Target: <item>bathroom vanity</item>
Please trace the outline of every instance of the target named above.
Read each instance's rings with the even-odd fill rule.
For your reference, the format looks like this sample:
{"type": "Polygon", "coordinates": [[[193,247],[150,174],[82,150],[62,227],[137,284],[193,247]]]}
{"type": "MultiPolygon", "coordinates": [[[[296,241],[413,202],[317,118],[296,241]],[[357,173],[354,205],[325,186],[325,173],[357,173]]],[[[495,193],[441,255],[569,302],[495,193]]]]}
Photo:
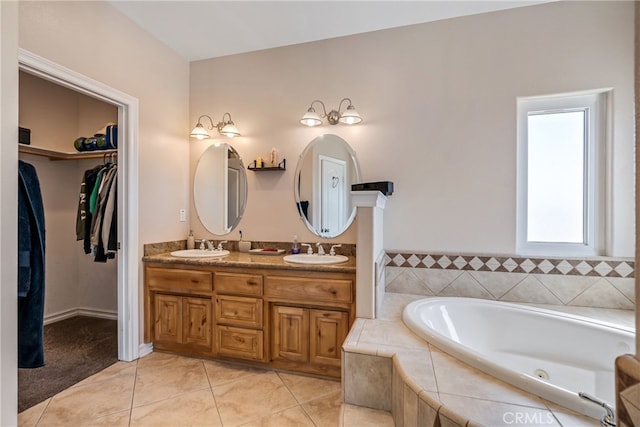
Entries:
{"type": "Polygon", "coordinates": [[[147,256],[143,259],[145,267],[144,296],[145,342],[153,342],[154,349],[188,355],[235,360],[331,377],[341,377],[341,347],[355,318],[355,259],[351,257],[346,263],[330,265],[305,265],[286,263],[281,256],[264,256],[232,252],[224,258],[177,258],[167,254],[147,256]]]}

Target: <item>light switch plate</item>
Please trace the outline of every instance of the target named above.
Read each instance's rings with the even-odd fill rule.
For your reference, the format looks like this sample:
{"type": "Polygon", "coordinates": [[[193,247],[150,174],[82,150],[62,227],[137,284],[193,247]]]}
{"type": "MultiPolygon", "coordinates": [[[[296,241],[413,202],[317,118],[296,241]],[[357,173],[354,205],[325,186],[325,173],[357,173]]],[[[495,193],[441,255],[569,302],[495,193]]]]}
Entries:
{"type": "Polygon", "coordinates": [[[185,222],[186,220],[186,211],[183,207],[183,209],[180,209],[179,214],[180,222],[185,222]]]}

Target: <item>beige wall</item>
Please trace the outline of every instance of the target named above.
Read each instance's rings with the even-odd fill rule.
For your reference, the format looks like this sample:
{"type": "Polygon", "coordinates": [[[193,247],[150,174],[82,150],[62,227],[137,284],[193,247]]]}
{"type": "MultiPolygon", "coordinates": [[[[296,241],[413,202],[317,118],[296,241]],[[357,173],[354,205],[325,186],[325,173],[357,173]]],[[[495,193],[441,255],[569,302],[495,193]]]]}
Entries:
{"type": "MultiPolygon", "coordinates": [[[[188,63],[160,42],[138,27],[105,2],[19,2],[19,47],[27,50],[125,93],[139,100],[138,172],[139,186],[139,218],[132,218],[131,230],[138,233],[139,246],[137,250],[141,258],[143,243],[182,239],[188,234],[188,223],[179,222],[179,209],[188,206],[189,180],[188,142],[185,134],[189,125],[187,116],[188,100],[188,63]]],[[[139,287],[140,302],[142,305],[142,267],[140,262],[139,287]]]]}
{"type": "MultiPolygon", "coordinates": [[[[611,163],[612,236],[611,256],[634,256],[632,79],[633,59],[633,4],[629,2],[558,2],[238,55],[191,63],[190,114],[192,127],[200,114],[211,114],[216,120],[227,110],[244,136],[230,141],[247,163],[276,147],[288,162],[288,171],[278,175],[249,173],[249,196],[246,214],[239,227],[248,239],[287,241],[296,233],[305,241],[318,241],[303,226],[294,205],[292,180],[297,159],[308,142],[322,133],[334,133],[344,138],[356,151],[365,181],[392,180],[396,188],[385,209],[384,249],[389,250],[514,254],[515,248],[516,170],[516,97],[613,87],[614,135],[611,163]],[[365,121],[354,127],[324,125],[306,129],[297,122],[313,99],[322,99],[331,108],[348,95],[365,121]]],[[[195,164],[204,142],[191,143],[191,169],[195,164]]],[[[336,241],[354,242],[354,226],[336,241]]],[[[191,215],[193,229],[198,229],[198,220],[191,215]]]]}
{"type": "Polygon", "coordinates": [[[188,206],[188,142],[185,134],[189,125],[187,120],[188,96],[188,63],[126,18],[106,3],[100,2],[19,2],[19,46],[139,99],[139,164],[140,218],[133,228],[138,230],[140,244],[184,238],[188,231],[188,224],[179,222],[179,209],[188,206]]]}
{"type": "MultiPolygon", "coordinates": [[[[1,170],[2,176],[1,197],[2,283],[14,283],[17,273],[15,225],[18,220],[14,211],[17,198],[17,148],[16,143],[18,118],[17,75],[17,47],[23,48],[139,99],[139,218],[134,218],[131,228],[138,234],[140,256],[143,243],[181,238],[187,234],[188,224],[178,222],[178,210],[188,205],[189,171],[187,139],[184,135],[188,126],[188,63],[104,2],[44,2],[0,2],[1,56],[2,107],[0,116],[2,133],[1,170]]],[[[0,425],[16,425],[16,355],[15,310],[16,290],[3,286],[1,321],[1,402],[0,425]]]]}

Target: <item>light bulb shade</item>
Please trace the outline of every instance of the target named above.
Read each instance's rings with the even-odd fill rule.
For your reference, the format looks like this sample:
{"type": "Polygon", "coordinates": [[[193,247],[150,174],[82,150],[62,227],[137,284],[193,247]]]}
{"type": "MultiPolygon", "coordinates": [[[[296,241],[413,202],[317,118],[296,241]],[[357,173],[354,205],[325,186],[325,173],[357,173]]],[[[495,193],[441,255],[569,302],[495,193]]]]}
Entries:
{"type": "Polygon", "coordinates": [[[240,132],[232,121],[228,121],[222,128],[219,132],[221,134],[225,136],[230,138],[240,136],[240,132]]]}
{"type": "Polygon", "coordinates": [[[341,123],[350,125],[359,123],[363,120],[359,114],[352,105],[349,105],[344,113],[342,113],[339,119],[341,123]]]}
{"type": "Polygon", "coordinates": [[[203,127],[201,123],[198,123],[195,128],[191,131],[190,136],[199,140],[207,139],[211,137],[207,130],[203,127]]]}
{"type": "Polygon", "coordinates": [[[322,122],[320,117],[315,111],[312,107],[304,115],[299,122],[304,125],[311,127],[320,125],[322,122]]]}

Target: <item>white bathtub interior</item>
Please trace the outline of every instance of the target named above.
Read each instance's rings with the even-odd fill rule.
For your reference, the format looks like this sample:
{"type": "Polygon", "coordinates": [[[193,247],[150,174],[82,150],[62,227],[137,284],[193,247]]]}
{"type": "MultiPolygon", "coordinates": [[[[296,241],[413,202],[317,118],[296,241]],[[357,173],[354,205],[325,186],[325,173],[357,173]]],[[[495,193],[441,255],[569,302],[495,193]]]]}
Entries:
{"type": "Polygon", "coordinates": [[[577,396],[577,392],[585,392],[615,406],[614,361],[618,355],[631,352],[634,345],[634,333],[633,329],[574,315],[523,305],[476,299],[451,297],[447,298],[427,298],[409,303],[403,313],[403,320],[412,331],[446,352],[475,367],[507,382],[584,414],[599,418],[604,411],[592,403],[584,401],[577,396]]]}

